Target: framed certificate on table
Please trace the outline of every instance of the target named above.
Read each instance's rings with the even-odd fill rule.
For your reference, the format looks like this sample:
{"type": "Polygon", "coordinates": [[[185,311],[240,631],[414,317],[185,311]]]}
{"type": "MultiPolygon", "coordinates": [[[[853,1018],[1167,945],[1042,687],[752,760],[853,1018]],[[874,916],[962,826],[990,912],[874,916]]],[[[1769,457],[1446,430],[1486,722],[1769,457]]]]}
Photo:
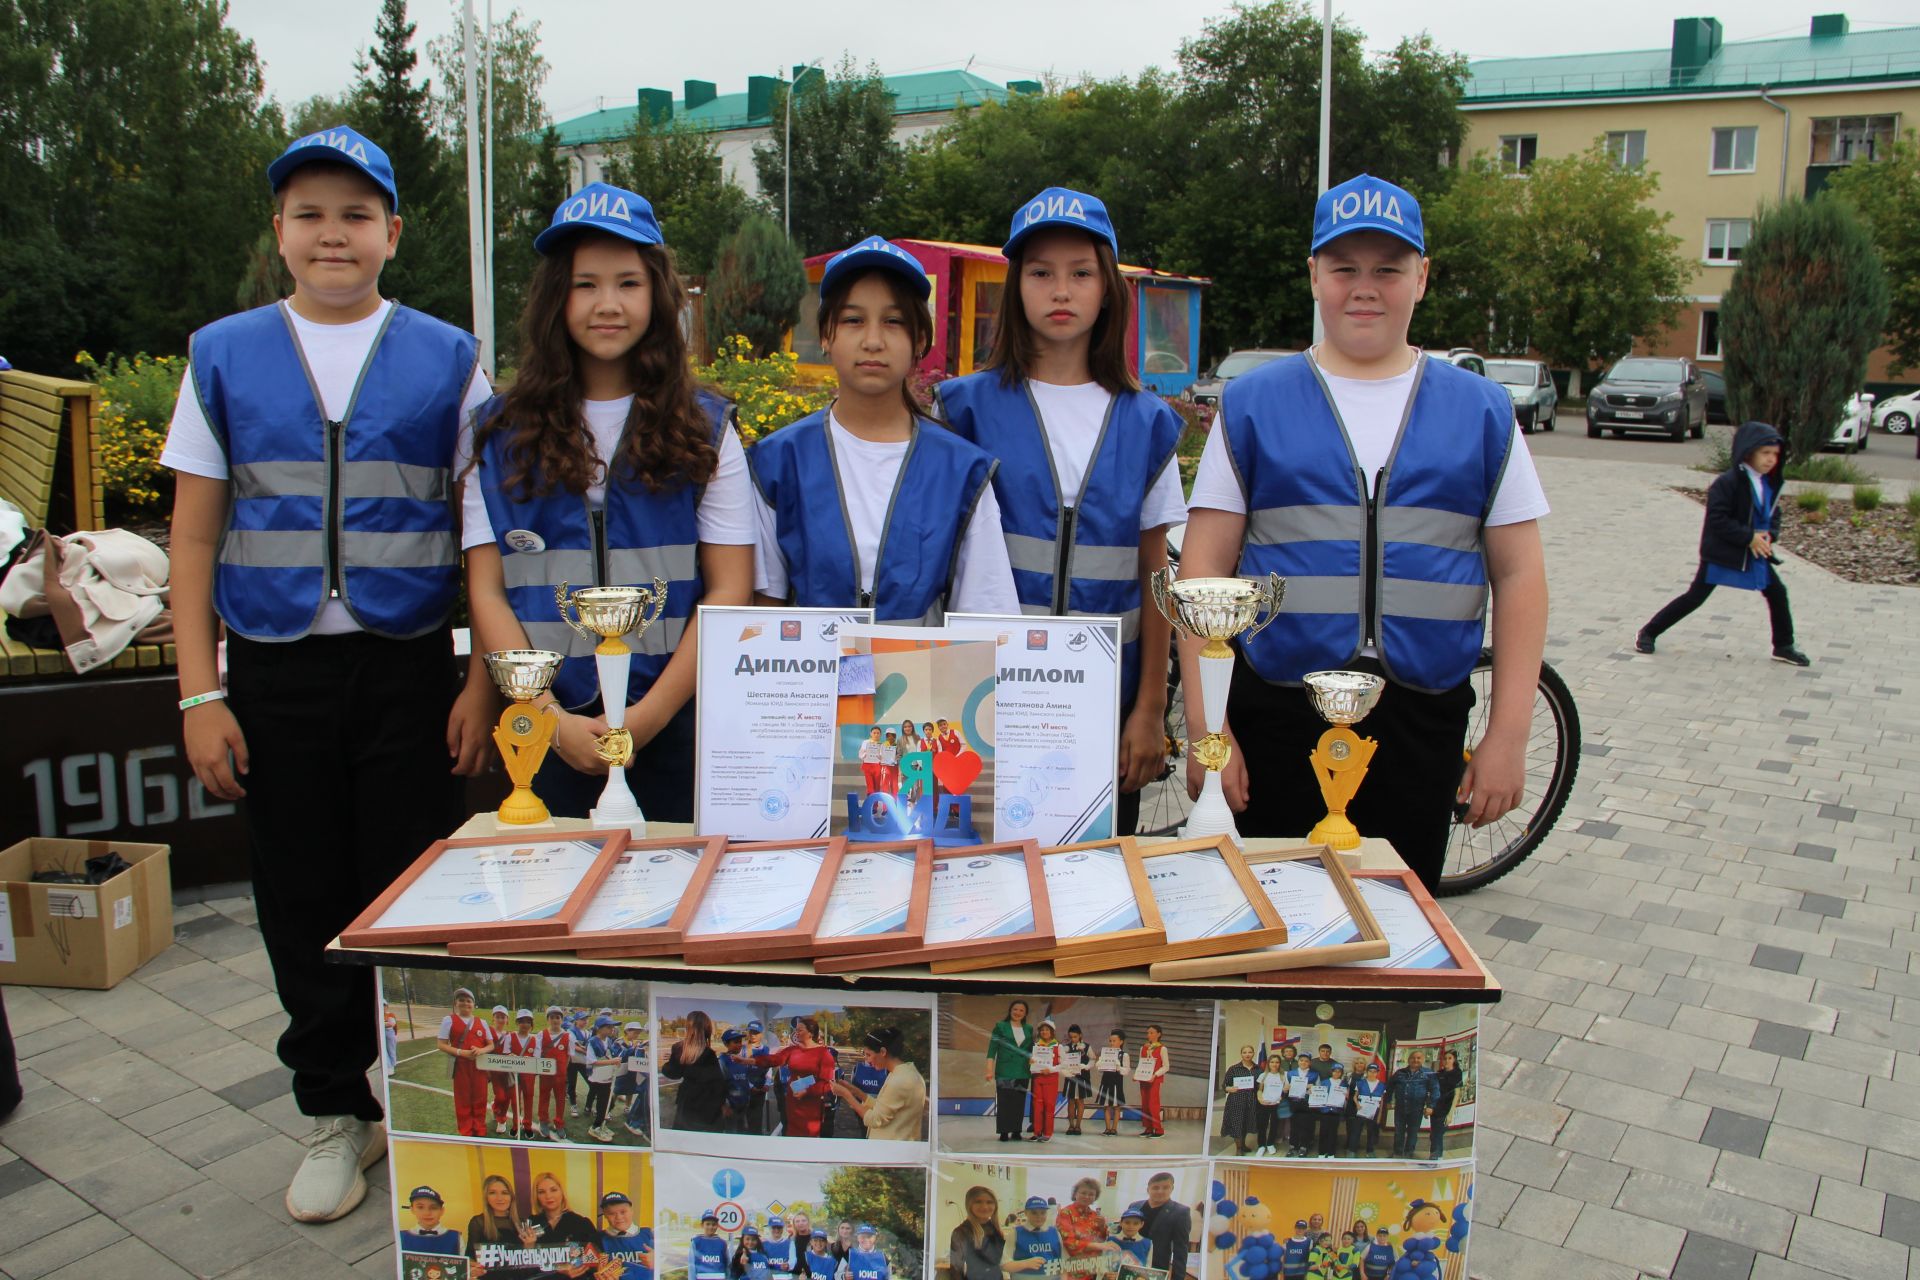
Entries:
{"type": "Polygon", "coordinates": [[[825,909],[814,932],[809,954],[815,957],[870,952],[880,945],[919,946],[924,940],[935,850],[931,840],[894,843],[848,845],[832,877],[825,909]]]}
{"type": "Polygon", "coordinates": [[[1032,962],[1056,961],[1065,956],[1103,960],[1116,952],[1123,957],[1103,966],[1120,969],[1138,961],[1127,957],[1141,948],[1158,947],[1166,938],[1138,845],[1131,836],[1041,849],[1040,853],[1056,935],[1053,946],[1022,953],[935,961],[930,967],[934,973],[966,972],[1032,962]]]}
{"type": "Polygon", "coordinates": [[[1256,950],[1286,942],[1286,925],[1265,895],[1231,837],[1225,835],[1142,847],[1148,887],[1166,936],[1159,945],[1108,949],[1092,955],[1060,957],[1054,961],[1056,976],[1071,976],[1169,960],[1256,950]]]}
{"type": "MultiPolygon", "coordinates": [[[[835,871],[846,845],[840,838],[786,842],[731,844],[721,854],[708,878],[689,884],[686,897],[695,904],[678,949],[689,965],[800,958],[810,954],[812,938],[824,909],[835,871]]],[[[610,952],[581,950],[583,958],[610,958],[610,952]]]]}
{"type": "Polygon", "coordinates": [[[839,973],[925,963],[951,958],[1024,953],[1052,946],[1055,932],[1039,847],[1028,841],[984,845],[952,850],[936,850],[933,860],[926,927],[920,947],[896,948],[815,959],[816,972],[839,973]]]}
{"type": "Polygon", "coordinates": [[[1352,988],[1373,987],[1479,989],[1490,985],[1486,971],[1414,872],[1407,870],[1362,870],[1353,877],[1360,894],[1390,945],[1389,955],[1333,967],[1313,967],[1251,972],[1248,981],[1260,984],[1325,985],[1352,988]]]}
{"type": "Polygon", "coordinates": [[[1150,965],[1150,975],[1157,981],[1180,981],[1289,968],[1345,964],[1388,956],[1391,946],[1348,869],[1335,852],[1324,846],[1304,846],[1242,855],[1263,892],[1287,926],[1287,941],[1277,946],[1192,959],[1160,961],[1150,965]]]}
{"type": "Polygon", "coordinates": [[[708,878],[727,844],[724,836],[656,839],[630,842],[619,855],[568,933],[485,941],[456,941],[448,944],[449,954],[463,956],[614,949],[621,957],[670,954],[677,951],[696,904],[687,892],[688,885],[708,878]]]}
{"type": "Polygon", "coordinates": [[[568,933],[631,838],[625,829],[559,834],[549,830],[524,835],[508,834],[435,842],[341,933],[340,942],[351,947],[447,943],[568,933]]]}

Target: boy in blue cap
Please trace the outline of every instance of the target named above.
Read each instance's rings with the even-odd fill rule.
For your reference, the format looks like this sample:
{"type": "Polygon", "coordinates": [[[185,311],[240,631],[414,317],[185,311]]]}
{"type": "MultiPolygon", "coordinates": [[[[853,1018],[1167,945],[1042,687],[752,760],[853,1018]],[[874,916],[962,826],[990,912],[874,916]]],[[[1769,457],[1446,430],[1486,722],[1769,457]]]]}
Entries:
{"type": "Polygon", "coordinates": [[[1064,1257],[1063,1241],[1057,1227],[1047,1225],[1048,1201],[1041,1196],[1030,1196],[1024,1203],[1023,1221],[1016,1223],[1011,1261],[1005,1270],[1010,1273],[1030,1272],[1043,1273],[1051,1267],[1056,1270],[1064,1257]]]}
{"type": "Polygon", "coordinates": [[[444,1203],[440,1194],[431,1186],[423,1185],[410,1190],[407,1202],[415,1221],[414,1229],[402,1229],[399,1233],[399,1250],[404,1253],[426,1253],[456,1256],[461,1254],[461,1240],[459,1231],[439,1226],[444,1213],[444,1203]]]}
{"type": "Polygon", "coordinates": [[[278,1044],[299,1107],[316,1125],[286,1199],[293,1219],[325,1222],[349,1212],[366,1192],[361,1170],[385,1155],[380,1108],[364,1078],[377,1050],[371,971],[323,963],[323,947],[421,852],[458,822],[455,774],[479,771],[495,695],[476,662],[460,696],[448,624],[459,584],[454,463],[461,418],[489,394],[474,337],[379,295],[377,278],[401,239],[398,193],[386,154],[356,131],[338,126],[298,139],[268,168],[280,252],[296,284],[291,298],[214,322],[195,334],[162,461],[178,474],[172,534],[172,591],[185,750],[200,783],[221,800],[245,799],[259,924],[289,1023],[278,1044]],[[223,692],[215,653],[224,621],[229,684],[223,692]]]}
{"type": "MultiPolygon", "coordinates": [[[[1326,726],[1300,687],[1309,671],[1344,667],[1381,674],[1388,685],[1363,729],[1379,746],[1373,772],[1391,784],[1361,788],[1347,813],[1364,835],[1386,838],[1431,889],[1438,886],[1457,802],[1474,827],[1494,821],[1519,804],[1546,621],[1547,594],[1538,522],[1548,509],[1508,396],[1500,386],[1407,344],[1408,327],[1429,274],[1420,209],[1410,193],[1365,173],[1324,193],[1316,207],[1309,275],[1327,338],[1307,353],[1275,360],[1229,384],[1195,478],[1180,577],[1279,574],[1290,580],[1281,612],[1255,637],[1239,641],[1226,714],[1231,757],[1221,780],[1244,835],[1300,835],[1326,810],[1307,760],[1326,726]],[[1484,644],[1490,595],[1494,662],[1488,729],[1462,773],[1474,669],[1484,644]]],[[[1181,640],[1189,723],[1200,723],[1198,642],[1181,640]]],[[[1199,766],[1190,760],[1189,788],[1198,793],[1199,766]]]]}
{"type": "Polygon", "coordinates": [[[687,1274],[689,1280],[728,1280],[729,1264],[726,1239],[718,1234],[718,1215],[716,1210],[710,1209],[703,1213],[701,1220],[701,1234],[690,1239],[687,1274]]]}
{"type": "Polygon", "coordinates": [[[619,1191],[608,1191],[599,1199],[599,1210],[602,1221],[602,1252],[607,1259],[621,1264],[621,1280],[653,1280],[654,1235],[651,1227],[635,1225],[633,1202],[629,1196],[619,1191]]]}
{"type": "Polygon", "coordinates": [[[842,1263],[836,1275],[839,1280],[890,1280],[891,1271],[889,1261],[879,1246],[877,1230],[871,1224],[863,1222],[857,1226],[855,1234],[856,1243],[842,1263]]]}

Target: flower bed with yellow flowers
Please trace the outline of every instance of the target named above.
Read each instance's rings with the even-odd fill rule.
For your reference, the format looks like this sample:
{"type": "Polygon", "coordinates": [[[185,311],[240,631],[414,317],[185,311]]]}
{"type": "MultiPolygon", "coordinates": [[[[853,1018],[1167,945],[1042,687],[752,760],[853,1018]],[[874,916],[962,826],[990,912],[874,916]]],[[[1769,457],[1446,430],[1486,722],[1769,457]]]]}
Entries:
{"type": "Polygon", "coordinates": [[[102,473],[111,512],[123,519],[133,516],[162,514],[171,500],[172,478],[159,462],[186,363],[185,356],[113,355],[99,361],[83,350],[74,359],[103,392],[95,426],[98,464],[102,473]]]}
{"type": "Polygon", "coordinates": [[[823,384],[809,384],[799,374],[796,357],[790,352],[777,352],[755,359],[750,341],[736,334],[720,346],[712,363],[696,367],[696,375],[705,383],[736,403],[740,437],[746,445],[825,406],[832,398],[835,386],[831,374],[823,384]]]}

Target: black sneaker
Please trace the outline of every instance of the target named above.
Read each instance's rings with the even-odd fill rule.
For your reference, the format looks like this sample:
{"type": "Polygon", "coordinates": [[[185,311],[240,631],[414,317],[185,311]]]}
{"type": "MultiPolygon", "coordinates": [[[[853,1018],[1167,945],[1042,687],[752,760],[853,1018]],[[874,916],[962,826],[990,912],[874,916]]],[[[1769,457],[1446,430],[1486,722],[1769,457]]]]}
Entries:
{"type": "Polygon", "coordinates": [[[1810,661],[1805,654],[1792,646],[1776,646],[1772,652],[1773,660],[1804,668],[1810,666],[1810,661]]]}
{"type": "Polygon", "coordinates": [[[1635,650],[1639,653],[1650,655],[1655,652],[1655,638],[1643,629],[1637,635],[1634,645],[1635,650]]]}

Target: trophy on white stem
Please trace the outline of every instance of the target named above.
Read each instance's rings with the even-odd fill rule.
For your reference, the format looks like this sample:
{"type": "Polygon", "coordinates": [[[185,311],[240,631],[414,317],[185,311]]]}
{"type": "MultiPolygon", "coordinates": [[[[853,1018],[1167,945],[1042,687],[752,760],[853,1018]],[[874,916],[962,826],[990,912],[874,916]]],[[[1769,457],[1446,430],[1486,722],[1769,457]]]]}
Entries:
{"type": "Polygon", "coordinates": [[[1227,833],[1237,845],[1242,843],[1221,785],[1220,772],[1230,757],[1230,747],[1218,726],[1223,725],[1233,666],[1233,653],[1226,640],[1238,636],[1253,636],[1277,616],[1285,590],[1285,580],[1271,572],[1264,581],[1232,577],[1175,580],[1171,566],[1155,570],[1149,579],[1155,604],[1177,630],[1205,642],[1198,659],[1206,734],[1189,742],[1189,749],[1207,770],[1202,791],[1180,833],[1184,840],[1227,833]]]}
{"type": "Polygon", "coordinates": [[[590,818],[597,829],[624,828],[643,838],[647,832],[643,813],[628,784],[625,771],[633,756],[632,737],[624,726],[632,651],[623,639],[630,631],[638,636],[660,617],[666,599],[667,585],[656,576],[652,588],[624,586],[590,587],[571,591],[564,580],[554,591],[561,619],[585,638],[599,637],[594,652],[608,732],[595,739],[595,752],[609,765],[608,780],[590,818]]]}

